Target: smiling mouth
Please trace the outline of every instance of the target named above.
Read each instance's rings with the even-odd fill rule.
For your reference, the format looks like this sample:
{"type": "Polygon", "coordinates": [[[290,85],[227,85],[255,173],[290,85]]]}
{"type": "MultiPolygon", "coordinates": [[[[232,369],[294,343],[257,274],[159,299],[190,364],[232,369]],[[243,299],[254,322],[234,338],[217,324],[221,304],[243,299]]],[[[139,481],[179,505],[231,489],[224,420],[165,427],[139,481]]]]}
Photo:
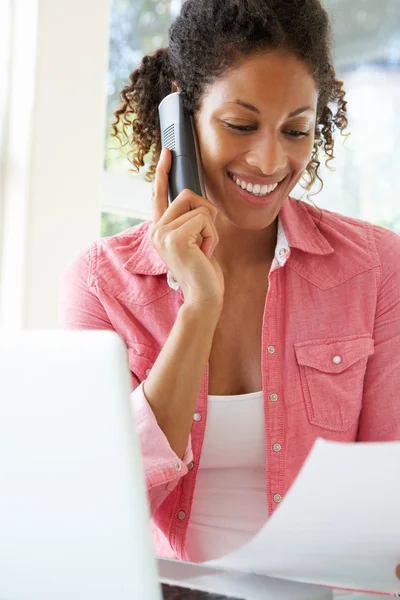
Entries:
{"type": "Polygon", "coordinates": [[[232,186],[233,186],[239,196],[249,204],[251,205],[260,207],[267,206],[274,204],[281,196],[282,192],[282,186],[286,181],[288,177],[287,176],[277,183],[272,191],[268,193],[264,194],[258,194],[248,190],[246,187],[244,188],[240,185],[234,181],[232,174],[228,172],[228,176],[232,186]]]}
{"type": "Polygon", "coordinates": [[[283,182],[285,178],[279,181],[272,184],[267,185],[255,184],[248,183],[230,172],[227,173],[229,177],[235,184],[238,188],[257,198],[266,198],[275,191],[278,186],[283,182]]]}

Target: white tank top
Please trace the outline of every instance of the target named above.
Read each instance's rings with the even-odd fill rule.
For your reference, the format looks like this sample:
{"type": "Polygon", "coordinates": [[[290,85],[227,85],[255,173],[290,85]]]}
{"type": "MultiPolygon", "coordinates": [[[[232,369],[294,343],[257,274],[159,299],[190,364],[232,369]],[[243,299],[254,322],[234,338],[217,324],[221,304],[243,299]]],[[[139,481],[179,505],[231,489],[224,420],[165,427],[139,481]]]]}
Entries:
{"type": "Polygon", "coordinates": [[[207,423],[195,488],[192,509],[186,539],[186,560],[199,562],[218,558],[249,541],[267,521],[265,445],[263,392],[231,396],[208,396],[207,423]]]}

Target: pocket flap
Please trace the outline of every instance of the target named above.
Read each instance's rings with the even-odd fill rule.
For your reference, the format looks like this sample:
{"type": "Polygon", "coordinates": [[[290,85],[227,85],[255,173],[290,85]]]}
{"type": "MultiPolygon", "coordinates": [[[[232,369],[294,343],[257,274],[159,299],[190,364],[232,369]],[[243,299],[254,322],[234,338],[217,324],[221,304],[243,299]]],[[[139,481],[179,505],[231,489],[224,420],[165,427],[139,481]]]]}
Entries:
{"type": "Polygon", "coordinates": [[[300,365],[311,367],[324,372],[333,373],[340,373],[361,359],[374,353],[374,341],[369,333],[361,336],[352,336],[334,339],[316,340],[311,340],[301,343],[295,344],[295,350],[297,361],[300,365]]]}

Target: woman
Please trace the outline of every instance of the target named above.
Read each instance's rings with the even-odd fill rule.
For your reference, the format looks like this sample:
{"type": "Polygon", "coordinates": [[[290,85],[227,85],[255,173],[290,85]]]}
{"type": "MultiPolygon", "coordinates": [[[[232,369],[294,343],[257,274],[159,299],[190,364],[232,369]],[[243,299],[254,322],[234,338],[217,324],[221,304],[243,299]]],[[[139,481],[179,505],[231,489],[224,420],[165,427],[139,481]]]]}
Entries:
{"type": "Polygon", "coordinates": [[[160,555],[195,561],[215,558],[248,541],[267,520],[287,492],[317,437],[346,442],[400,440],[400,304],[399,237],[388,230],[313,207],[289,196],[303,176],[310,186],[318,177],[320,151],[333,158],[333,132],[347,126],[345,93],[332,65],[330,30],[327,15],[318,0],[188,0],[171,28],[169,46],[144,59],[121,94],[123,104],[115,114],[114,134],[120,135],[120,124],[134,145],[129,155],[135,168],[143,165],[143,156],[153,148],[152,176],[156,168],[153,220],[96,243],[74,261],[65,274],[62,308],[63,322],[67,328],[115,329],[127,343],[134,391],[132,397],[143,453],[156,551],[160,555]],[[161,152],[157,105],[169,92],[180,90],[186,110],[194,116],[200,147],[207,200],[186,189],[169,207],[167,193],[170,151],[161,152]]]}

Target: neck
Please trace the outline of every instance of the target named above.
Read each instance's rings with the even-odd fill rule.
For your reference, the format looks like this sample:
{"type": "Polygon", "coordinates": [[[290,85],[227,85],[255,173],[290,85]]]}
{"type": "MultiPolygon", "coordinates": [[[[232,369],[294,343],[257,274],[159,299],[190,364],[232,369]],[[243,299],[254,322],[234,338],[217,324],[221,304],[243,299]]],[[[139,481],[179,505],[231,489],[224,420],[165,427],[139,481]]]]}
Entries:
{"type": "Polygon", "coordinates": [[[218,215],[216,222],[216,226],[219,234],[219,242],[214,252],[214,256],[218,261],[224,273],[230,275],[243,272],[244,269],[249,269],[270,263],[272,262],[275,251],[277,236],[277,219],[268,227],[260,231],[246,230],[237,227],[226,219],[218,215]]]}

